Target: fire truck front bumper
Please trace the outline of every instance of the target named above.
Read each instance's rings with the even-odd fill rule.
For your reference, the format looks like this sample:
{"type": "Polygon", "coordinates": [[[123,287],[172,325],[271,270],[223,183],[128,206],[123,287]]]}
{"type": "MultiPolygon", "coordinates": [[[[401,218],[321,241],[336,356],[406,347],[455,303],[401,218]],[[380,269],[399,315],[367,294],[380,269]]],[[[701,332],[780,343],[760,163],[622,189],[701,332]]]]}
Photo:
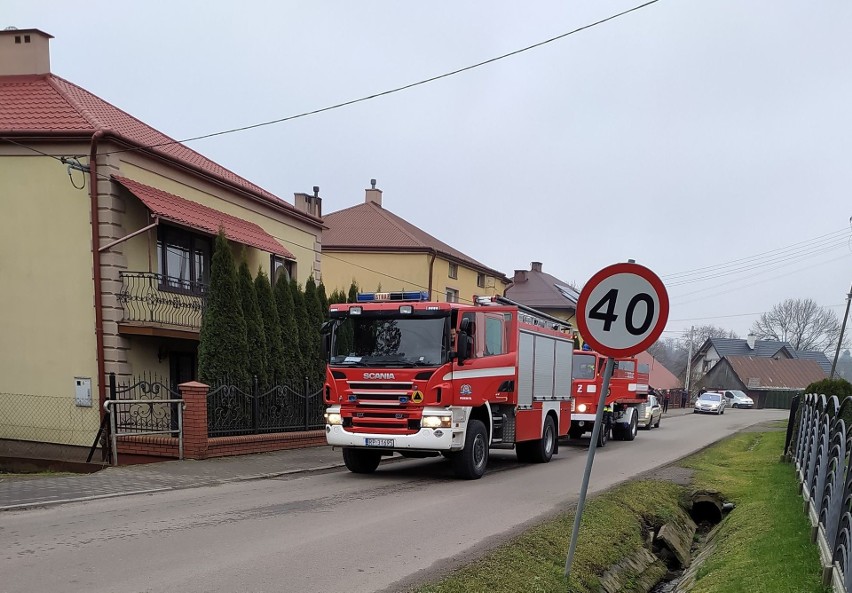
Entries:
{"type": "Polygon", "coordinates": [[[454,441],[452,428],[438,429],[421,428],[417,433],[403,435],[397,434],[350,432],[340,425],[326,425],[326,436],[328,444],[334,446],[375,448],[389,450],[452,450],[454,441]]]}
{"type": "Polygon", "coordinates": [[[452,412],[443,410],[423,415],[423,422],[429,416],[433,417],[434,428],[422,427],[414,434],[399,434],[356,432],[349,430],[342,424],[338,408],[331,406],[326,414],[327,422],[325,427],[327,443],[332,446],[372,448],[386,450],[404,450],[447,451],[460,449],[463,445],[464,431],[452,422],[452,412]]]}

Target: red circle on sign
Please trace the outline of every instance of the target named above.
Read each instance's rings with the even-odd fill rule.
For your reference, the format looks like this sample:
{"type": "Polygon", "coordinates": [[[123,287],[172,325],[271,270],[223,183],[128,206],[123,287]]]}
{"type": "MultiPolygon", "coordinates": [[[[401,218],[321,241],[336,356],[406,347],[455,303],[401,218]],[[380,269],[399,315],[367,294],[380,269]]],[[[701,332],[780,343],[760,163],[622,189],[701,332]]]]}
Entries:
{"type": "Polygon", "coordinates": [[[648,268],[634,263],[618,263],[599,270],[584,286],[579,297],[577,307],[577,323],[582,339],[587,343],[597,352],[612,357],[618,357],[631,356],[647,349],[661,336],[667,322],[669,311],[669,303],[666,289],[659,277],[648,268]],[[594,290],[601,284],[612,277],[620,274],[637,276],[646,281],[655,291],[657,295],[648,295],[657,300],[659,310],[659,314],[655,323],[648,334],[636,344],[623,348],[615,347],[602,342],[589,330],[586,308],[589,299],[594,290]]]}

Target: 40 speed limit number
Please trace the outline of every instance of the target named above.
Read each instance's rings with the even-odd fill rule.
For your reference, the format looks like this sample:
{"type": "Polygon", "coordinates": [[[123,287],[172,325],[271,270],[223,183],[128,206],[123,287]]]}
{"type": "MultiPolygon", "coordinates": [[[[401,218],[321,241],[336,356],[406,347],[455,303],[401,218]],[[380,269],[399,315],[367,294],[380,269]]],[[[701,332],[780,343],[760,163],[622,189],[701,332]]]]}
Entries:
{"type": "Polygon", "coordinates": [[[660,278],[646,267],[631,262],[611,265],[597,272],[586,284],[579,296],[577,323],[582,337],[595,351],[613,357],[634,355],[649,348],[660,336],[667,322],[669,307],[667,292],[660,278]]]}

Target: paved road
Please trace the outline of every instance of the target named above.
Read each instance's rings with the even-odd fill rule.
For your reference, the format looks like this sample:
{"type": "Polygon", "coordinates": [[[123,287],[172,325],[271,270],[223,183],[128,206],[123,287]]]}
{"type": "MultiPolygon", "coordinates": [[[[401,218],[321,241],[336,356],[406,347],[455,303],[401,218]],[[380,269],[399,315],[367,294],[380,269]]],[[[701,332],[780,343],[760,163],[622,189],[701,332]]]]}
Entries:
{"type": "MultiPolygon", "coordinates": [[[[384,464],[373,476],[359,476],[338,470],[100,500],[0,514],[0,591],[20,593],[51,591],[96,593],[151,592],[357,592],[396,591],[405,583],[433,577],[480,554],[536,520],[575,501],[585,460],[585,448],[563,446],[550,465],[517,465],[511,452],[495,452],[485,478],[474,482],[455,481],[443,459],[409,460],[384,464]]],[[[787,412],[772,410],[729,410],[723,417],[688,415],[664,419],[661,429],[641,433],[634,443],[612,442],[597,454],[591,488],[596,491],[670,462],[726,436],[761,421],[786,418],[787,412]]]]}

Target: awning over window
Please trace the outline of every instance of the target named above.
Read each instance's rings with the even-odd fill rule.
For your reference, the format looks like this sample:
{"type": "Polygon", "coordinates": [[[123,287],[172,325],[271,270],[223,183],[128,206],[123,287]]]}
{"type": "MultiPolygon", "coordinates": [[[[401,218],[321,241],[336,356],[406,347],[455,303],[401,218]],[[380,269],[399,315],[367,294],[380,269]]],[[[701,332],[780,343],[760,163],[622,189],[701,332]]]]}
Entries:
{"type": "Polygon", "coordinates": [[[235,242],[251,246],[276,255],[295,260],[295,256],[258,225],[147,185],[119,176],[111,177],[123,186],[143,202],[154,215],[162,219],[174,222],[215,236],[222,227],[227,238],[235,242]]]}

